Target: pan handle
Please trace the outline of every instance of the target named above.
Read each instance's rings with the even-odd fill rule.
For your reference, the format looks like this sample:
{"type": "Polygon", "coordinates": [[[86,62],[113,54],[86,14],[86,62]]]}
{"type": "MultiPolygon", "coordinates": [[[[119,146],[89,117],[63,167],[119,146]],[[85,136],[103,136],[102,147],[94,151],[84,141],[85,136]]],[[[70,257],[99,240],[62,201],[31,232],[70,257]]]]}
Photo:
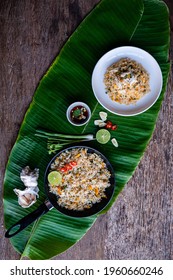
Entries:
{"type": "Polygon", "coordinates": [[[6,239],[7,238],[11,238],[12,237],[21,231],[37,219],[41,216],[43,215],[53,208],[53,207],[49,201],[46,201],[46,202],[42,204],[34,211],[30,213],[26,216],[10,227],[5,234],[6,239]]]}

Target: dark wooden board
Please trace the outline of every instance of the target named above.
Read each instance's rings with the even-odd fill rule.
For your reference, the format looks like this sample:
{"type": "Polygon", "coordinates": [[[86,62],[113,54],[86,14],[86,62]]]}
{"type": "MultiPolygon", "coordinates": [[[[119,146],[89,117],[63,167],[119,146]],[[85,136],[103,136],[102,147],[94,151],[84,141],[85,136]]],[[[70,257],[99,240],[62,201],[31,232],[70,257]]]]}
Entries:
{"type": "MultiPolygon", "coordinates": [[[[173,68],[171,68],[171,72],[166,93],[159,116],[154,134],[144,156],[135,172],[133,177],[126,186],[108,213],[99,217],[94,225],[80,241],[68,250],[53,259],[173,259],[173,192],[172,188],[173,176],[172,166],[173,150],[172,140],[173,126],[173,117],[172,98],[173,84],[172,80],[173,68]]],[[[0,206],[0,260],[20,259],[20,255],[15,251],[8,240],[4,238],[3,211],[3,180],[5,168],[11,148],[15,142],[22,121],[39,81],[67,39],[86,15],[99,1],[95,0],[36,0],[8,0],[1,0],[0,6],[0,132],[0,189],[1,193],[0,206]]],[[[173,0],[165,0],[170,10],[171,16],[171,57],[173,60],[173,0]]]]}

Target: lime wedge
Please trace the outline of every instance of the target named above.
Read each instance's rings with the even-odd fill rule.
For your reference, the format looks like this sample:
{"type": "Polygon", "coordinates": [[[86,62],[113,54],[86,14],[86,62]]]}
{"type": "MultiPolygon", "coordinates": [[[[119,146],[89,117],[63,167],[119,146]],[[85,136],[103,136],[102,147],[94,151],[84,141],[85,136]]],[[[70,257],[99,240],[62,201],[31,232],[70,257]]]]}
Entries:
{"type": "Polygon", "coordinates": [[[58,185],[61,184],[62,179],[62,175],[57,171],[53,171],[49,173],[48,176],[48,182],[51,184],[49,185],[56,186],[58,185]]]}
{"type": "Polygon", "coordinates": [[[109,131],[105,129],[100,129],[96,134],[96,139],[99,143],[104,144],[105,144],[109,141],[111,136],[109,131]]]}

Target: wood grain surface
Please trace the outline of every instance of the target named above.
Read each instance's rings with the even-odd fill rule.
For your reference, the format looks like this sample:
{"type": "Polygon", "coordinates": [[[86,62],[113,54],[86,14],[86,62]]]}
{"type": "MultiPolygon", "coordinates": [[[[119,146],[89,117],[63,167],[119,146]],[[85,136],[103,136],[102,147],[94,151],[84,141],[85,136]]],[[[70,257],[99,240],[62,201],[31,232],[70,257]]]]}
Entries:
{"type": "MultiPolygon", "coordinates": [[[[107,214],[100,216],[94,225],[80,241],[64,253],[53,258],[58,260],[63,259],[112,259],[173,259],[173,174],[172,165],[173,147],[172,143],[173,123],[173,80],[173,68],[172,66],[167,89],[159,116],[154,134],[146,151],[140,163],[133,176],[107,214]]],[[[5,168],[11,148],[15,142],[22,121],[39,81],[67,39],[86,15],[100,0],[8,0],[0,0],[0,127],[1,131],[0,138],[1,143],[0,148],[0,224],[0,260],[20,259],[20,255],[15,251],[8,240],[4,238],[3,203],[3,180],[5,168]]],[[[170,56],[173,60],[173,0],[165,0],[170,10],[171,26],[171,49],[170,56]]]]}

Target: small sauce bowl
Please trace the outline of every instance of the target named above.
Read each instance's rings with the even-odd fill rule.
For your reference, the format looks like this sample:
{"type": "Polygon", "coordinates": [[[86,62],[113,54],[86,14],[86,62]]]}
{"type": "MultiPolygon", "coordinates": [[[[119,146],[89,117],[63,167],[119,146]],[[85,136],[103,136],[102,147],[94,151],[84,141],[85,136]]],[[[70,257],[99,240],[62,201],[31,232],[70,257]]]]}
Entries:
{"type": "Polygon", "coordinates": [[[66,116],[68,120],[72,125],[79,126],[85,125],[90,119],[91,117],[91,111],[88,105],[82,102],[73,102],[68,108],[66,112],[66,116]]]}

